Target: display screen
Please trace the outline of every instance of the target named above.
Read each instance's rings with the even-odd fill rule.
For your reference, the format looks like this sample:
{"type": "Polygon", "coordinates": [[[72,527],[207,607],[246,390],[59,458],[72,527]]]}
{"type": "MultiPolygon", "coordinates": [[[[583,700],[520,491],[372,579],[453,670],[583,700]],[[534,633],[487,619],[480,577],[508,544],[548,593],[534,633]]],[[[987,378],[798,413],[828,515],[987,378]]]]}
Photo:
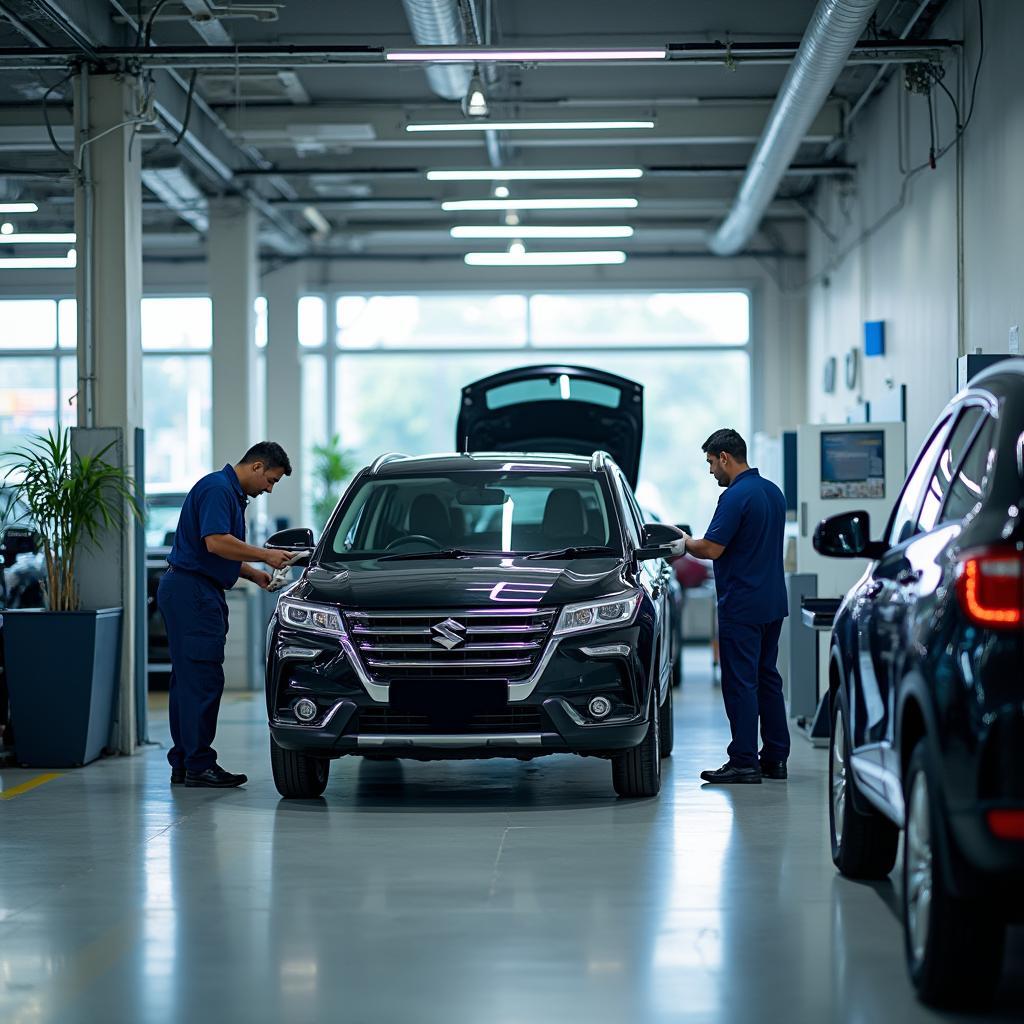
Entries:
{"type": "Polygon", "coordinates": [[[858,498],[885,499],[885,458],[884,435],[883,431],[829,431],[821,434],[821,499],[858,498]]]}

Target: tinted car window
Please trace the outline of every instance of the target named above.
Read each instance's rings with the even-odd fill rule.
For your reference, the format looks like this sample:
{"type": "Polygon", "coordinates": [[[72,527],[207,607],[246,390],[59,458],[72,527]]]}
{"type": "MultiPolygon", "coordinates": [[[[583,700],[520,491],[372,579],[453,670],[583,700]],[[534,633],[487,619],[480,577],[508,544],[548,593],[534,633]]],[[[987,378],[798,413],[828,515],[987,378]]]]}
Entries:
{"type": "Polygon", "coordinates": [[[995,421],[986,416],[984,423],[974,439],[966,456],[956,475],[949,492],[949,496],[941,516],[941,522],[962,519],[978,505],[983,497],[994,457],[992,446],[995,430],[995,421]]]}
{"type": "Polygon", "coordinates": [[[944,420],[935,433],[918,460],[913,471],[905,484],[891,522],[888,539],[890,546],[896,546],[909,539],[916,531],[917,510],[922,493],[930,476],[943,440],[948,420],[944,420]]]}
{"type": "Polygon", "coordinates": [[[918,532],[929,532],[936,524],[943,501],[949,489],[968,444],[983,414],[983,410],[977,406],[968,406],[961,414],[939,456],[938,461],[925,493],[918,522],[918,532]]]}
{"type": "Polygon", "coordinates": [[[607,545],[621,552],[621,542],[610,511],[610,499],[599,477],[581,474],[453,472],[445,475],[389,478],[366,481],[356,492],[328,539],[327,549],[338,559],[371,557],[386,552],[389,547],[409,552],[411,543],[397,544],[408,537],[427,538],[440,548],[455,547],[478,551],[537,551],[570,546],[607,545]]]}

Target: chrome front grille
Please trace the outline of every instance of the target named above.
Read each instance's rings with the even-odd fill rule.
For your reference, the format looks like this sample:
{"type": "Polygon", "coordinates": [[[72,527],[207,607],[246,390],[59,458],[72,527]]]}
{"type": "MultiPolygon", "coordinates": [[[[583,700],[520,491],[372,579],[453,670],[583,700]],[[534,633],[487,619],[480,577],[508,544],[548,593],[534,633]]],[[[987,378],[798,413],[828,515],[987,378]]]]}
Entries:
{"type": "Polygon", "coordinates": [[[408,678],[463,678],[522,680],[530,676],[544,652],[555,622],[557,609],[491,609],[444,612],[375,611],[344,613],[346,628],[366,670],[375,682],[385,683],[408,678]]]}

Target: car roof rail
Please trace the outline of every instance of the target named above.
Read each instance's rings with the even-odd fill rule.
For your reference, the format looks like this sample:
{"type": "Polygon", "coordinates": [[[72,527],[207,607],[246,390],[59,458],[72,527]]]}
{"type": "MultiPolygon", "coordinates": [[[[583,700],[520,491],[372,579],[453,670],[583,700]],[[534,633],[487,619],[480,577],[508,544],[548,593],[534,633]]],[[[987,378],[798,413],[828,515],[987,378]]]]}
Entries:
{"type": "Polygon", "coordinates": [[[399,460],[409,458],[403,453],[389,452],[381,455],[370,465],[370,473],[375,473],[383,466],[388,463],[399,460]]]}

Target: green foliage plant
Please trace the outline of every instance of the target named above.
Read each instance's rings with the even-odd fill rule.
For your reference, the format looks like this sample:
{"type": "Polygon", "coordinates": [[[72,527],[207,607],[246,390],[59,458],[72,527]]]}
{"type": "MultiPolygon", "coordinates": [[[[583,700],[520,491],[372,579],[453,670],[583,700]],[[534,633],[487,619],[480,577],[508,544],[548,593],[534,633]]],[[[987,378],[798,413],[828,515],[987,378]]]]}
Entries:
{"type": "Polygon", "coordinates": [[[97,549],[105,532],[123,526],[126,507],[131,515],[141,522],[142,514],[134,480],[125,470],[104,459],[113,443],[93,455],[82,455],[72,450],[70,429],[31,438],[20,448],[8,453],[4,484],[10,488],[9,507],[19,500],[26,508],[31,527],[38,533],[45,561],[47,579],[46,592],[48,608],[52,611],[77,611],[80,605],[75,575],[76,556],[81,549],[97,549]]]}
{"type": "Polygon", "coordinates": [[[312,450],[313,460],[313,486],[314,490],[312,508],[317,530],[322,529],[333,511],[341,494],[341,485],[355,474],[357,468],[353,452],[342,448],[339,434],[334,434],[326,443],[315,445],[312,450]]]}

